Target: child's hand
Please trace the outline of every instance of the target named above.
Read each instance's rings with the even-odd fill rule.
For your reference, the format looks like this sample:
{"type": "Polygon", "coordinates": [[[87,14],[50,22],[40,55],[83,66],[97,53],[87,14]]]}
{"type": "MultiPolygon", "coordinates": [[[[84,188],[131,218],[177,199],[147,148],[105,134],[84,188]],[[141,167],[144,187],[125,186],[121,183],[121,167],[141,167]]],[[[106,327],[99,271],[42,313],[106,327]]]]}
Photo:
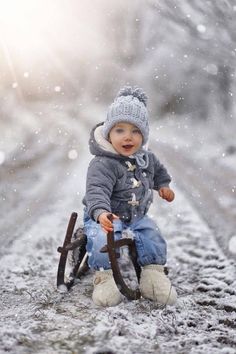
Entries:
{"type": "Polygon", "coordinates": [[[174,192],[169,188],[167,187],[163,187],[161,188],[160,188],[158,192],[161,198],[162,198],[168,201],[168,202],[172,202],[174,200],[175,196],[174,192]]]}
{"type": "MultiPolygon", "coordinates": [[[[112,214],[108,212],[103,212],[103,213],[99,215],[98,220],[104,232],[106,233],[113,230],[113,226],[112,222],[108,219],[108,215],[112,214]]],[[[113,219],[119,219],[119,217],[114,214],[113,215],[112,213],[113,219]]]]}

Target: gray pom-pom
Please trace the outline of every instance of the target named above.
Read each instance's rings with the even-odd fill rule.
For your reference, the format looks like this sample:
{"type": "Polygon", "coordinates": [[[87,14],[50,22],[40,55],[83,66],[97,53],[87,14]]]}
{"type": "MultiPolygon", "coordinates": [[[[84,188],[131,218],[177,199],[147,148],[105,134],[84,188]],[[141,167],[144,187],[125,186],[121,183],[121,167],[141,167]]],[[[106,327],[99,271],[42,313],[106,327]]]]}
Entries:
{"type": "Polygon", "coordinates": [[[132,95],[133,91],[132,87],[130,86],[123,86],[125,87],[121,88],[116,97],[117,98],[121,96],[128,96],[132,95]]]}
{"type": "Polygon", "coordinates": [[[146,107],[147,103],[147,100],[148,98],[144,91],[140,88],[136,87],[138,88],[135,88],[133,92],[133,96],[138,98],[139,100],[139,101],[143,102],[143,103],[146,107]]]}
{"type": "Polygon", "coordinates": [[[117,98],[121,96],[131,96],[135,97],[146,106],[147,104],[147,99],[148,99],[146,94],[145,93],[142,89],[137,87],[133,89],[131,86],[124,86],[118,93],[117,98]]]}

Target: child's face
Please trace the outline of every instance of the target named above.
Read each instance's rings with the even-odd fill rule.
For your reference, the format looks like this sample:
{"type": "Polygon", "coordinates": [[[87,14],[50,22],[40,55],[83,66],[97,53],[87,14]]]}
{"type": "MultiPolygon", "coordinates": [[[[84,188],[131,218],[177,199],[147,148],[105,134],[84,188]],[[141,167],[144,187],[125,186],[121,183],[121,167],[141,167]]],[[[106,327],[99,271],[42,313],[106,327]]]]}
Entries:
{"type": "Polygon", "coordinates": [[[129,156],[133,154],[139,150],[142,145],[142,139],[143,141],[142,135],[140,131],[135,125],[128,123],[124,122],[120,122],[115,125],[111,130],[109,134],[109,140],[116,151],[120,154],[124,156],[129,156]]]}

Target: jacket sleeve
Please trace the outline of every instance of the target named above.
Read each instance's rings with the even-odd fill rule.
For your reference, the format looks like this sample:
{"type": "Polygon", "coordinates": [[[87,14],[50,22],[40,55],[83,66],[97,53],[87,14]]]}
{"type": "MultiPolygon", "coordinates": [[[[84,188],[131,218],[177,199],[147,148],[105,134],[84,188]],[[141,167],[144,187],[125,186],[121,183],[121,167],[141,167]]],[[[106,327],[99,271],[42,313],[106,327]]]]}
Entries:
{"type": "Polygon", "coordinates": [[[95,218],[95,214],[97,220],[96,210],[101,210],[111,212],[110,201],[114,186],[116,182],[116,176],[114,168],[111,168],[110,164],[108,164],[102,159],[95,158],[91,162],[88,168],[87,176],[86,189],[86,195],[85,197],[86,201],[87,211],[89,215],[92,219],[96,221],[95,218]]]}
{"type": "Polygon", "coordinates": [[[153,189],[158,190],[163,187],[169,187],[169,183],[171,182],[171,178],[163,164],[160,163],[160,162],[154,154],[153,153],[154,169],[154,185],[153,189]]]}

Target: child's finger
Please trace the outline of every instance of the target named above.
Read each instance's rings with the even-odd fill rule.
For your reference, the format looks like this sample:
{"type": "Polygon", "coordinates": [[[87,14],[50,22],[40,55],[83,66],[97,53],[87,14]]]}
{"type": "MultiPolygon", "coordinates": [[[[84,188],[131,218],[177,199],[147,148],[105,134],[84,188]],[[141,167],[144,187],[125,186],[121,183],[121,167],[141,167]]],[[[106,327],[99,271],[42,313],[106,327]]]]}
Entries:
{"type": "Polygon", "coordinates": [[[105,233],[111,232],[109,231],[113,231],[113,228],[110,228],[106,226],[101,228],[105,231],[105,233]]]}
{"type": "Polygon", "coordinates": [[[112,223],[107,217],[103,224],[108,227],[112,227],[113,224],[112,223]]]}
{"type": "Polygon", "coordinates": [[[113,225],[110,221],[109,219],[105,219],[102,223],[102,227],[107,228],[105,229],[109,229],[110,232],[113,228],[113,225]]]}
{"type": "Polygon", "coordinates": [[[113,227],[111,226],[104,225],[103,227],[108,231],[113,231],[113,227]]]}

